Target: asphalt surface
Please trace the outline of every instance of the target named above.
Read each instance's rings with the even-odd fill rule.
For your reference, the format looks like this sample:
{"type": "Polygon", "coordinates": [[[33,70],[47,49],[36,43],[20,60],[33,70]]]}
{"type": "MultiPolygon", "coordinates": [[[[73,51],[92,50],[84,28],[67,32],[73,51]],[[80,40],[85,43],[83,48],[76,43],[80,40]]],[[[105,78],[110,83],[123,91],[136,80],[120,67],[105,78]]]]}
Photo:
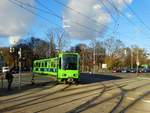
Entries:
{"type": "Polygon", "coordinates": [[[51,78],[40,75],[36,77],[35,82],[37,84],[31,85],[31,73],[25,73],[21,75],[21,90],[18,90],[18,75],[15,76],[12,87],[12,91],[7,91],[7,82],[5,79],[3,82],[3,89],[1,86],[2,82],[0,82],[0,113],[81,113],[125,113],[123,112],[130,113],[150,113],[150,74],[139,74],[139,77],[135,74],[123,73],[111,73],[91,74],[85,73],[81,74],[80,83],[77,85],[71,85],[59,84],[51,78]]]}

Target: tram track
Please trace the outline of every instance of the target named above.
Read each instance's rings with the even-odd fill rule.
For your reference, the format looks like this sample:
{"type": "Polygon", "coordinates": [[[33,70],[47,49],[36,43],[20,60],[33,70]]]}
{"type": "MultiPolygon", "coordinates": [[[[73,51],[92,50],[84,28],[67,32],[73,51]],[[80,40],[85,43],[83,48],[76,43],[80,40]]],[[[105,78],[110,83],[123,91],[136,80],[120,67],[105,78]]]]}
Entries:
{"type": "MultiPolygon", "coordinates": [[[[118,109],[118,107],[120,107],[120,104],[123,102],[123,100],[125,98],[125,92],[121,92],[117,94],[115,94],[105,99],[103,99],[101,101],[98,102],[93,104],[93,105],[91,105],[88,109],[94,107],[98,106],[100,104],[104,103],[104,102],[108,102],[111,101],[112,99],[115,99],[117,97],[121,96],[121,97],[118,103],[117,103],[118,104],[113,107],[113,109],[109,113],[122,113],[122,112],[116,112],[116,109],[118,109]]],[[[144,87],[144,85],[134,88],[135,91],[137,88],[144,87]]],[[[145,84],[145,85],[148,85],[148,84],[145,84]]],[[[140,98],[143,98],[143,97],[140,97],[140,98]]],[[[124,108],[126,110],[127,108],[124,108]]],[[[149,92],[148,93],[149,94],[149,92]]],[[[133,102],[135,104],[135,103],[133,102]]],[[[131,107],[129,106],[129,107],[131,107]]],[[[149,83],[150,84],[150,83],[149,83]]],[[[131,91],[131,90],[130,90],[131,91]]],[[[146,93],[147,94],[147,93],[146,93]]],[[[145,94],[144,94],[145,95],[145,94]]]]}
{"type": "Polygon", "coordinates": [[[0,109],[0,113],[3,112],[8,111],[12,111],[10,110],[21,108],[19,106],[23,107],[20,105],[24,105],[27,104],[36,100],[36,101],[41,99],[42,98],[46,97],[50,95],[52,95],[56,93],[60,92],[68,88],[69,87],[71,86],[69,85],[66,86],[60,89],[53,92],[47,94],[43,94],[39,96],[36,97],[38,98],[31,98],[31,99],[27,101],[25,99],[25,101],[11,106],[4,108],[0,109]]]}
{"type": "MultiPolygon", "coordinates": [[[[35,99],[36,101],[49,95],[53,94],[55,93],[48,93],[50,94],[42,95],[38,96],[38,98],[32,99],[28,101],[23,102],[19,104],[9,107],[8,107],[4,109],[0,110],[0,112],[3,111],[12,110],[16,108],[18,109],[23,107],[33,105],[37,103],[38,102],[34,102],[35,99]],[[30,103],[31,101],[31,105],[30,103]]],[[[59,97],[53,98],[50,100],[53,100],[63,98],[74,95],[80,95],[85,93],[92,92],[96,90],[99,90],[99,88],[94,88],[92,91],[90,88],[90,90],[79,92],[66,95],[59,97]]],[[[56,92],[60,92],[65,90],[70,86],[67,86],[62,89],[56,92]]],[[[51,101],[49,100],[51,99],[49,99],[47,100],[41,102],[51,101]]]]}
{"type": "MultiPolygon", "coordinates": [[[[89,100],[85,103],[79,106],[78,105],[78,109],[77,107],[74,111],[74,109],[70,111],[66,112],[67,113],[76,113],[81,112],[94,105],[91,104],[102,95],[103,95],[104,92],[108,91],[113,90],[113,88],[109,86],[110,87],[104,85],[106,84],[103,84],[103,85],[103,89],[101,88],[99,88],[103,90],[102,91],[92,94],[82,97],[71,100],[63,103],[61,103],[57,105],[52,106],[38,111],[36,113],[47,110],[53,108],[60,106],[64,104],[71,103],[69,102],[77,101],[81,99],[86,98],[93,95],[98,95],[96,96],[95,96],[91,99],[89,100]],[[108,89],[106,91],[106,88],[110,88],[108,89]]],[[[132,80],[133,81],[129,80],[131,81],[127,81],[124,83],[135,82],[135,79],[134,81],[132,80]]],[[[122,86],[119,87],[122,87],[126,85],[124,84],[118,84],[122,86]]],[[[115,96],[119,96],[117,95],[119,94],[115,95],[115,96]]],[[[76,93],[75,95],[77,95],[76,93]]],[[[110,99],[112,99],[111,97],[110,99]]],[[[136,81],[137,83],[137,80],[136,81]]]]}
{"type": "Polygon", "coordinates": [[[122,110],[121,109],[120,113],[124,113],[126,111],[135,104],[139,101],[146,96],[150,94],[150,91],[145,92],[144,94],[137,98],[133,101],[127,106],[122,110]]]}
{"type": "Polygon", "coordinates": [[[106,88],[106,87],[103,83],[102,86],[103,84],[103,89],[102,90],[98,95],[93,98],[89,100],[83,104],[70,111],[66,112],[69,113],[78,113],[83,111],[88,108],[91,104],[93,102],[98,98],[105,92],[106,88]]]}
{"type": "MultiPolygon", "coordinates": [[[[15,106],[17,107],[17,109],[27,106],[33,105],[37,103],[37,102],[32,102],[33,100],[32,100],[19,104],[17,104],[17,105],[10,107],[13,109],[15,109],[15,106]],[[31,102],[33,103],[29,104],[27,103],[30,103],[31,102]],[[25,105],[26,104],[28,105],[25,105]]],[[[57,99],[63,98],[74,95],[75,94],[74,93],[72,94],[66,95],[59,97],[54,98],[43,101],[42,102],[42,103],[45,102],[57,99]]],[[[90,91],[91,92],[99,89],[100,88],[95,88],[92,90],[89,90],[81,92],[77,92],[75,95],[80,94],[88,93],[90,91]]],[[[68,86],[64,88],[60,91],[59,92],[63,91],[69,87],[70,86],[68,86]]],[[[41,98],[41,97],[37,98],[36,97],[36,101],[41,98]]],[[[9,108],[8,108],[9,110],[11,109],[9,108]]],[[[52,94],[47,94],[50,95],[52,94]]],[[[46,94],[45,96],[47,96],[46,94]]],[[[43,96],[42,98],[44,98],[43,96]]],[[[1,109],[0,111],[1,113],[1,109]]],[[[4,109],[3,111],[5,111],[4,109]]],[[[39,103],[40,103],[40,102],[39,101],[39,103]]]]}
{"type": "Polygon", "coordinates": [[[116,85],[115,83],[115,85],[119,88],[120,88],[121,92],[121,96],[120,94],[121,97],[119,101],[118,102],[109,113],[124,113],[124,111],[126,111],[128,109],[134,104],[142,98],[147,95],[150,94],[150,91],[147,92],[140,96],[130,103],[129,102],[127,106],[122,108],[122,107],[124,103],[122,102],[124,102],[126,98],[125,94],[126,95],[130,92],[132,92],[136,90],[146,86],[149,85],[150,85],[150,83],[145,83],[147,84],[143,84],[137,87],[130,89],[124,89],[116,85]]]}
{"type": "MultiPolygon", "coordinates": [[[[16,98],[16,97],[5,100],[5,103],[8,102],[15,101],[15,99],[17,100],[20,98],[22,98],[22,100],[25,99],[26,99],[33,94],[37,94],[35,93],[39,92],[39,90],[35,91],[37,92],[34,91],[30,93],[25,94],[20,96],[17,96],[17,99],[16,98]],[[27,96],[23,98],[22,97],[24,96],[27,96]],[[10,100],[11,101],[9,101],[9,100],[10,100]]],[[[89,87],[88,88],[97,86],[99,84],[94,84],[90,86],[89,86],[90,85],[81,87],[77,88],[79,87],[73,88],[70,87],[73,85],[67,85],[69,86],[64,89],[61,91],[66,92],[66,91],[69,92],[67,91],[77,90],[78,89],[79,90],[85,88],[89,87]]],[[[56,83],[54,84],[50,87],[42,88],[42,90],[46,90],[54,87],[59,84],[56,83]]],[[[121,84],[118,85],[123,85],[127,83],[134,82],[136,81],[134,80],[130,81],[132,80],[128,81],[127,81],[121,84]]],[[[112,85],[108,86],[106,87],[109,88],[113,87],[113,85],[112,85]]],[[[76,92],[75,94],[77,94],[76,92]]],[[[92,89],[92,91],[93,91],[93,90],[92,89]]],[[[81,91],[81,93],[82,93],[82,92],[81,91]]]]}
{"type": "MultiPolygon", "coordinates": [[[[53,84],[49,86],[51,87],[42,87],[44,88],[39,87],[39,88],[37,87],[40,85],[38,84],[34,87],[37,88],[38,88],[38,89],[36,89],[29,93],[26,93],[22,95],[22,94],[18,96],[18,94],[16,97],[10,98],[6,100],[5,101],[5,102],[11,100],[18,98],[17,99],[24,97],[22,96],[29,96],[33,94],[35,94],[39,92],[39,90],[43,90],[41,91],[45,90],[50,89],[56,86],[57,85],[59,84],[55,81],[56,82],[50,82],[53,84]]],[[[93,85],[89,84],[84,86],[79,86],[78,88],[78,86],[73,88],[69,87],[71,88],[67,88],[67,90],[65,89],[62,91],[67,91],[71,90],[69,91],[74,90],[82,88],[80,89],[84,88],[89,87],[97,86],[99,83],[95,84],[91,84],[93,85]]],[[[23,91],[19,92],[17,93],[23,93],[21,92],[23,91]]],[[[126,83],[125,81],[124,83],[126,83]]],[[[29,90],[30,90],[30,89],[29,88],[29,90]]],[[[3,102],[3,101],[2,100],[2,102],[3,102]]]]}
{"type": "MultiPolygon", "coordinates": [[[[84,111],[88,109],[96,106],[101,103],[105,102],[106,100],[110,100],[117,97],[118,96],[124,95],[124,93],[120,92],[122,93],[114,94],[110,97],[106,99],[102,100],[100,100],[102,101],[97,103],[95,102],[94,101],[101,97],[104,93],[108,93],[106,92],[114,89],[116,89],[116,87],[111,88],[113,87],[106,87],[106,85],[104,90],[103,88],[103,92],[102,90],[98,95],[94,97],[90,100],[89,100],[83,104],[67,112],[68,113],[75,113],[84,111]]],[[[116,85],[119,85],[119,87],[123,87],[127,85],[129,85],[129,83],[137,82],[140,80],[129,80],[121,84],[116,83],[118,84],[116,85]]]]}
{"type": "MultiPolygon", "coordinates": [[[[51,108],[56,107],[60,106],[58,105],[67,104],[65,103],[70,102],[77,101],[83,98],[87,98],[91,96],[95,96],[94,97],[90,99],[83,105],[79,105],[77,109],[81,109],[78,111],[83,111],[87,109],[95,106],[99,104],[94,102],[95,101],[99,98],[105,93],[108,91],[118,88],[114,84],[106,85],[102,83],[98,83],[102,86],[95,87],[97,86],[97,84],[92,86],[91,85],[92,91],[89,87],[89,85],[81,87],[80,88],[76,87],[72,88],[72,85],[67,85],[57,91],[48,93],[47,94],[37,95],[37,97],[30,100],[24,101],[26,102],[19,103],[13,106],[10,106],[6,108],[0,110],[0,112],[3,111],[10,111],[16,109],[16,108],[19,109],[23,107],[30,106],[31,104],[31,106],[39,102],[39,103],[41,102],[41,98],[43,98],[42,103],[44,103],[53,100],[57,100],[61,99],[70,98],[70,99],[66,102],[63,102],[56,105],[51,106],[51,108]],[[50,98],[51,99],[47,98],[46,101],[44,98],[48,97],[48,96],[59,93],[61,93],[58,96],[50,98]],[[74,96],[75,95],[82,95],[81,97],[76,97],[78,98],[71,99],[70,97],[74,96]],[[88,90],[87,91],[83,91],[71,92],[78,89],[79,90],[86,89],[88,90]],[[89,94],[87,93],[91,92],[90,94],[85,96],[83,95],[81,94],[89,94]],[[88,87],[90,89],[87,89],[88,87]],[[93,91],[93,95],[92,93],[93,91]],[[99,91],[100,90],[102,91],[99,91]],[[34,102],[35,101],[37,102],[34,102]]],[[[140,80],[134,79],[135,80],[131,79],[133,80],[124,81],[119,83],[117,83],[118,87],[124,87],[129,84],[134,82],[138,82],[140,80]]],[[[121,95],[121,93],[119,94],[115,94],[108,98],[106,99],[109,100],[115,98],[117,96],[121,95]]],[[[100,102],[104,102],[103,100],[100,102]]],[[[32,95],[31,93],[30,97],[32,95]]],[[[21,98],[24,99],[26,98],[21,98]]],[[[10,102],[12,101],[7,101],[10,102]]],[[[17,99],[16,100],[17,102],[17,99]]]]}
{"type": "MultiPolygon", "coordinates": [[[[37,89],[32,90],[32,92],[28,92],[24,94],[19,95],[19,94],[17,96],[7,99],[5,99],[4,101],[0,101],[3,103],[4,102],[8,102],[15,101],[13,100],[17,98],[17,101],[20,97],[21,98],[25,96],[29,96],[35,94],[36,94],[40,91],[38,90],[45,90],[53,88],[59,84],[56,82],[55,82],[53,83],[48,87],[46,87],[42,88],[42,89],[35,86],[35,88],[39,88],[37,89]]],[[[18,93],[22,93],[22,91],[18,92],[18,93]]],[[[23,99],[25,99],[24,97],[23,99]]],[[[30,90],[30,89],[29,88],[29,90],[30,90]]]]}
{"type": "MultiPolygon", "coordinates": [[[[101,97],[103,94],[104,93],[108,91],[113,90],[113,88],[111,88],[115,85],[111,85],[112,87],[109,86],[109,87],[104,84],[102,84],[103,86],[103,88],[101,92],[96,96],[89,100],[83,104],[79,106],[74,109],[67,112],[68,113],[76,113],[81,112],[91,107],[93,107],[93,105],[94,101],[101,97]],[[107,90],[105,89],[108,88],[107,90]]],[[[129,80],[131,81],[127,81],[121,84],[119,84],[121,88],[122,87],[126,85],[126,83],[128,83],[133,82],[131,83],[136,82],[138,81],[136,80],[129,80]]]]}
{"type": "MultiPolygon", "coordinates": [[[[92,87],[102,84],[100,83],[95,83],[97,84],[90,85],[86,86],[88,85],[84,86],[76,87],[73,88],[71,87],[64,91],[69,91],[79,89],[88,88],[86,87],[90,88],[88,87],[92,87]]],[[[129,80],[124,82],[123,80],[123,83],[118,83],[118,85],[123,85],[127,83],[140,81],[136,79],[134,80],[130,80],[129,82],[129,80]]],[[[108,87],[113,87],[115,85],[107,85],[109,86],[105,86],[108,87]]],[[[103,82],[103,84],[104,84],[104,83],[103,82]]],[[[105,82],[105,84],[106,84],[106,83],[105,82]]],[[[110,84],[110,83],[109,82],[109,84],[110,84]]]]}

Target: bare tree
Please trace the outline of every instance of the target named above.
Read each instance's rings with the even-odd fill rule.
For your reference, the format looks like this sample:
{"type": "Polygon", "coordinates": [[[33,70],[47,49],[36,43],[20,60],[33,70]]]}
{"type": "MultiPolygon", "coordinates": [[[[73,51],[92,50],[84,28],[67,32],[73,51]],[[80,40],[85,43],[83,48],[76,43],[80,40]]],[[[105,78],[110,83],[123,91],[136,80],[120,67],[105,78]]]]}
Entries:
{"type": "Polygon", "coordinates": [[[54,40],[54,32],[52,30],[49,36],[50,40],[50,41],[49,45],[50,43],[49,49],[50,53],[50,57],[55,57],[56,55],[56,46],[54,40]]]}
{"type": "Polygon", "coordinates": [[[122,62],[121,59],[124,53],[124,51],[123,51],[125,47],[122,41],[118,39],[115,39],[114,37],[110,37],[112,38],[107,39],[103,42],[103,46],[106,50],[108,56],[107,56],[105,61],[108,65],[111,70],[113,67],[121,67],[122,66],[122,62]]]}

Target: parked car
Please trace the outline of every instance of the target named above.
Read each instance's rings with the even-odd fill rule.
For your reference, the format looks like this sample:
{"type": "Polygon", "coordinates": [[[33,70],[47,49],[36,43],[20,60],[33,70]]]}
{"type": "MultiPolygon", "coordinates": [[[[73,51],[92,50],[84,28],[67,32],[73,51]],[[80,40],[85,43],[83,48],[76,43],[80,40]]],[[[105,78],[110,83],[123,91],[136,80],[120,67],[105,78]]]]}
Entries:
{"type": "Polygon", "coordinates": [[[150,69],[148,68],[143,68],[139,71],[142,73],[146,73],[150,72],[150,69]]]}
{"type": "Polygon", "coordinates": [[[117,69],[113,69],[112,72],[115,73],[120,73],[121,71],[121,69],[115,68],[117,69]]]}
{"type": "Polygon", "coordinates": [[[131,68],[130,71],[130,73],[136,73],[136,68],[131,68]]]}
{"type": "Polygon", "coordinates": [[[130,72],[130,69],[126,68],[124,68],[120,71],[123,73],[126,73],[130,72]]]}

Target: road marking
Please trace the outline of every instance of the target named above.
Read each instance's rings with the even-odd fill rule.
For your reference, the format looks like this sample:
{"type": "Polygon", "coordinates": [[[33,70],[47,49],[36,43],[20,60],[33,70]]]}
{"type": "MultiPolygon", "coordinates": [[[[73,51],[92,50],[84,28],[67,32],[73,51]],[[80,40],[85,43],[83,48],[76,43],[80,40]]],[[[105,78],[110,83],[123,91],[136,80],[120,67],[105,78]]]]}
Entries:
{"type": "Polygon", "coordinates": [[[126,99],[131,100],[135,100],[135,98],[131,97],[126,97],[126,99]]]}
{"type": "Polygon", "coordinates": [[[150,80],[150,78],[146,77],[137,77],[144,80],[150,80]]]}
{"type": "Polygon", "coordinates": [[[148,103],[150,104],[150,100],[148,100],[142,99],[143,102],[148,103]]]}
{"type": "MultiPolygon", "coordinates": [[[[142,99],[141,100],[142,102],[150,104],[150,100],[142,99]]],[[[130,97],[126,97],[126,99],[131,100],[136,100],[136,98],[130,97]]]]}

